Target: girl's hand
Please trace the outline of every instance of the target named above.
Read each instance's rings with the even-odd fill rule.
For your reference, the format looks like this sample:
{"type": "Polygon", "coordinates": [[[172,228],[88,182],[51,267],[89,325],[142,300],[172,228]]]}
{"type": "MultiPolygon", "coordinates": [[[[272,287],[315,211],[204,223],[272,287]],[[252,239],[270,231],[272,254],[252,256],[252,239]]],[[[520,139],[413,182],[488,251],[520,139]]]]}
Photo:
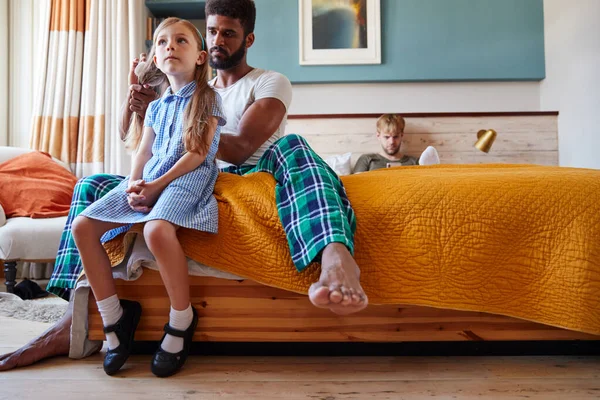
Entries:
{"type": "Polygon", "coordinates": [[[147,207],[152,208],[155,204],[163,190],[163,187],[161,187],[155,182],[148,183],[144,183],[141,192],[139,192],[139,195],[142,199],[140,204],[147,207]]]}
{"type": "Polygon", "coordinates": [[[144,180],[138,180],[134,181],[130,181],[128,187],[125,191],[127,194],[127,198],[129,206],[135,211],[139,212],[148,213],[151,209],[151,207],[148,207],[145,203],[146,198],[141,193],[146,184],[144,180]]]}

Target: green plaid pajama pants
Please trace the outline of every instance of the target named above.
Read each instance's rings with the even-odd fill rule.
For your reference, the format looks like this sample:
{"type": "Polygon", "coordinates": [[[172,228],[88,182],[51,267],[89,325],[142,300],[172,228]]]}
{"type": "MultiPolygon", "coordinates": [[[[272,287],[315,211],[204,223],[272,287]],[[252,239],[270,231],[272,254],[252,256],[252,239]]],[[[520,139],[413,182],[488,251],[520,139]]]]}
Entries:
{"type": "MultiPolygon", "coordinates": [[[[255,172],[267,172],[272,174],[276,180],[276,200],[279,216],[286,234],[292,260],[298,271],[302,271],[313,261],[318,261],[323,247],[336,241],[345,245],[354,254],[353,238],[356,227],[356,219],[342,183],[332,169],[311,149],[303,138],[297,135],[289,134],[278,140],[266,151],[255,166],[229,167],[221,171],[243,175],[255,172]]],[[[76,185],[68,218],[61,239],[54,270],[47,288],[50,292],[68,299],[70,289],[74,288],[77,280],[83,268],[71,231],[72,222],[84,209],[118,185],[125,177],[115,175],[99,174],[81,179],[76,185]]],[[[124,227],[107,232],[102,238],[103,242],[110,240],[128,228],[124,227]]]]}

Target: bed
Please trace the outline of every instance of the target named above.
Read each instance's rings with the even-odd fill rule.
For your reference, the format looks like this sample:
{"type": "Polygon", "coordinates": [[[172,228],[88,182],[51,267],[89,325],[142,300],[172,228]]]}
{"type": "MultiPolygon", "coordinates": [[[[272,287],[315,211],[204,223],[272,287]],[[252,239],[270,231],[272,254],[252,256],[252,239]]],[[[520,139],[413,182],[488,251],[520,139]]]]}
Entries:
{"type": "MultiPolygon", "coordinates": [[[[228,247],[207,236],[183,235],[181,244],[198,269],[213,266],[191,278],[192,301],[202,316],[194,340],[222,342],[369,342],[551,340],[599,340],[600,327],[600,245],[600,213],[595,204],[600,204],[599,172],[558,167],[557,113],[483,113],[475,114],[406,114],[405,152],[416,155],[430,144],[438,149],[443,165],[436,167],[407,167],[343,177],[350,199],[356,201],[358,222],[356,258],[363,271],[362,280],[372,302],[367,309],[354,315],[341,317],[313,307],[304,293],[319,271],[315,264],[299,275],[285,259],[285,240],[281,241],[281,231],[270,246],[246,244],[244,248],[228,247]],[[375,201],[379,210],[412,214],[410,223],[394,222],[405,241],[396,243],[397,255],[409,254],[391,273],[384,264],[389,260],[372,253],[372,241],[381,240],[376,228],[362,232],[360,226],[377,225],[382,216],[372,215],[364,204],[375,201]],[[409,198],[402,198],[405,209],[367,196],[393,177],[401,177],[407,193],[423,185],[436,188],[432,200],[438,205],[416,212],[409,198]],[[500,135],[489,156],[472,148],[476,131],[490,128],[497,130],[500,135]],[[525,187],[529,196],[506,196],[500,208],[493,201],[512,191],[497,184],[507,178],[518,188],[525,187]],[[445,248],[439,241],[440,232],[450,232],[445,225],[450,220],[455,226],[448,238],[456,250],[436,257],[436,249],[445,248]],[[415,224],[415,216],[429,213],[433,223],[415,224]],[[491,213],[506,218],[497,224],[484,223],[491,213]],[[439,211],[458,209],[450,218],[439,211]],[[489,204],[470,197],[479,192],[478,198],[491,199],[489,204]],[[257,268],[256,260],[266,263],[268,268],[257,268]],[[458,190],[466,179],[472,187],[458,190]],[[445,268],[432,269],[441,260],[445,268]],[[570,209],[569,213],[554,213],[560,209],[570,209]],[[546,193],[556,197],[549,202],[546,193]],[[521,215],[523,207],[531,212],[521,215]]],[[[378,114],[289,116],[287,132],[302,134],[323,158],[350,152],[353,163],[360,153],[378,151],[373,131],[378,114]]],[[[142,268],[144,255],[136,265],[125,254],[134,245],[125,239],[108,246],[114,264],[121,264],[125,279],[117,282],[119,297],[140,301],[144,311],[136,336],[136,340],[160,340],[170,305],[157,270],[142,268]]],[[[74,319],[74,331],[93,340],[103,340],[102,325],[94,303],[83,286],[76,297],[81,317],[74,319]]],[[[228,221],[239,219],[249,211],[234,204],[238,195],[230,187],[244,187],[244,182],[224,182],[216,186],[220,213],[228,221]]],[[[217,238],[231,240],[252,236],[257,229],[247,232],[244,224],[224,228],[217,238]]],[[[274,184],[268,176],[258,176],[246,188],[261,187],[266,194],[251,201],[267,202],[274,184]]],[[[262,215],[264,236],[273,235],[277,216],[270,203],[269,215],[262,215]]],[[[73,355],[82,354],[82,340],[70,350],[73,355]]]]}

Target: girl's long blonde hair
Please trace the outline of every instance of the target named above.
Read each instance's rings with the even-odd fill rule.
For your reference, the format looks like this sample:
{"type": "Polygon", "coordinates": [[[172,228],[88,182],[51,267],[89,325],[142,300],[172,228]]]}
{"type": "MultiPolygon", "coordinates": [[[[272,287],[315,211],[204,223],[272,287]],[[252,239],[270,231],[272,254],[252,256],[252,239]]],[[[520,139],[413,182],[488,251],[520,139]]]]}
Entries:
{"type": "MultiPolygon", "coordinates": [[[[186,151],[203,154],[207,153],[210,146],[208,136],[209,120],[212,116],[212,111],[215,100],[215,92],[208,84],[208,60],[196,67],[194,78],[196,87],[191,100],[184,111],[183,130],[183,139],[186,151]]],[[[181,23],[190,31],[198,46],[198,51],[204,50],[204,41],[200,33],[193,24],[186,20],[172,17],[164,20],[156,29],[153,36],[153,44],[148,57],[148,62],[140,62],[135,71],[140,85],[146,84],[154,88],[159,87],[168,82],[166,75],[153,62],[157,37],[164,28],[177,23],[181,23]]],[[[138,114],[134,112],[125,141],[128,149],[133,150],[137,149],[141,140],[143,129],[143,118],[138,114]]]]}

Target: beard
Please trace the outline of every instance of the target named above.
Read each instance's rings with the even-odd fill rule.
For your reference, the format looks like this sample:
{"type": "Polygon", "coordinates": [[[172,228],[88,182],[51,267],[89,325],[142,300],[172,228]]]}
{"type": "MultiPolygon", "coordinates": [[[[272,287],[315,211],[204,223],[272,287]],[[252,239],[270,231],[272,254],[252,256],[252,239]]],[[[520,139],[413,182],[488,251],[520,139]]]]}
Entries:
{"type": "Polygon", "coordinates": [[[391,150],[387,150],[389,149],[385,147],[382,147],[384,151],[387,155],[394,156],[399,153],[401,146],[399,146],[391,150]]]}
{"type": "MultiPolygon", "coordinates": [[[[242,41],[240,48],[230,55],[222,60],[218,60],[213,58],[214,57],[209,57],[209,65],[213,68],[219,70],[226,70],[238,66],[245,55],[246,51],[245,45],[245,41],[242,41]]],[[[215,50],[220,50],[222,54],[226,54],[224,50],[218,46],[216,46],[210,49],[211,54],[215,50]]]]}

